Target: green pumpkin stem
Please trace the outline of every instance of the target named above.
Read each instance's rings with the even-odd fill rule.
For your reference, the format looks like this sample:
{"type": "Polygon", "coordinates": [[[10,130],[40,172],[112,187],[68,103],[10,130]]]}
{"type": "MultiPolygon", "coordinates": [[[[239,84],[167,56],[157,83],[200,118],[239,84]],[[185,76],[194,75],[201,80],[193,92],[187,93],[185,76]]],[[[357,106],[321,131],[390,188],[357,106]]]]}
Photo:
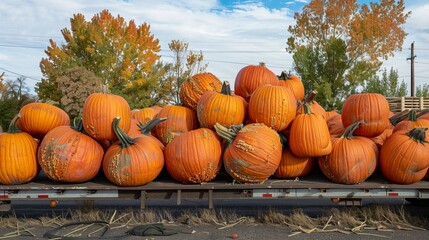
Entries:
{"type": "Polygon", "coordinates": [[[230,83],[228,81],[224,81],[222,86],[221,93],[225,95],[231,96],[231,92],[230,83]]]}
{"type": "Polygon", "coordinates": [[[344,132],[341,136],[340,138],[342,138],[351,139],[355,137],[353,134],[356,129],[362,124],[365,122],[362,120],[359,121],[354,123],[350,125],[346,128],[344,132]]]}
{"type": "Polygon", "coordinates": [[[136,142],[137,138],[131,138],[127,135],[125,131],[119,127],[119,122],[121,118],[119,117],[115,117],[117,118],[114,118],[112,125],[114,131],[116,135],[120,141],[120,147],[122,148],[126,148],[132,145],[136,142]]]}
{"type": "Polygon", "coordinates": [[[229,128],[226,127],[218,123],[216,123],[214,127],[216,131],[217,134],[222,138],[228,142],[228,145],[232,143],[236,137],[237,133],[242,129],[243,125],[244,124],[237,125],[233,125],[229,128]]]}
{"type": "Polygon", "coordinates": [[[313,112],[309,103],[307,102],[305,102],[304,105],[304,113],[307,114],[312,114],[313,112]]]}
{"type": "Polygon", "coordinates": [[[87,134],[86,133],[84,130],[83,125],[82,118],[80,118],[76,126],[71,126],[71,128],[79,132],[87,134]]]}
{"type": "Polygon", "coordinates": [[[389,119],[390,123],[394,126],[395,126],[400,122],[407,118],[409,116],[410,112],[410,111],[411,110],[407,109],[403,111],[402,111],[398,113],[397,113],[391,117],[389,119]]]}
{"type": "Polygon", "coordinates": [[[137,124],[139,128],[141,133],[145,135],[150,135],[151,130],[158,124],[167,120],[167,118],[155,118],[144,124],[139,121],[137,124]]]}
{"type": "Polygon", "coordinates": [[[20,133],[21,131],[17,126],[17,122],[20,117],[21,117],[21,113],[19,113],[14,116],[14,117],[11,121],[8,128],[8,133],[20,133]]]}
{"type": "Polygon", "coordinates": [[[412,139],[417,142],[422,143],[427,143],[426,139],[425,141],[426,130],[428,130],[428,128],[414,128],[408,132],[407,135],[412,139]]]}
{"type": "Polygon", "coordinates": [[[422,110],[420,111],[422,112],[418,112],[420,113],[416,115],[417,120],[420,116],[421,116],[427,113],[428,111],[429,113],[429,109],[424,109],[422,110]]]}

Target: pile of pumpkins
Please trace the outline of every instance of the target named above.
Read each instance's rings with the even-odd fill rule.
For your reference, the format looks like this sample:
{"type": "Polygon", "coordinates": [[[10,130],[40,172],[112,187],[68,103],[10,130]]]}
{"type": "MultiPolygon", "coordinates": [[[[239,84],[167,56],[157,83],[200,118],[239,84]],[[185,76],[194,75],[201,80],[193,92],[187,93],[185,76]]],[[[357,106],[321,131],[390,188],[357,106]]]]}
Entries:
{"type": "Polygon", "coordinates": [[[429,115],[412,111],[407,111],[394,115],[390,111],[386,98],[380,94],[370,93],[353,94],[346,99],[340,114],[336,111],[326,111],[314,99],[316,91],[304,96],[304,87],[300,78],[283,72],[279,77],[263,65],[249,65],[239,71],[236,78],[233,93],[228,82],[222,82],[210,72],[196,74],[183,83],[180,89],[180,96],[183,106],[169,105],[162,107],[157,106],[131,111],[129,104],[120,96],[107,93],[93,93],[85,101],[80,122],[71,128],[67,113],[55,106],[40,102],[27,104],[12,121],[8,133],[0,133],[0,184],[18,184],[30,182],[42,171],[53,181],[68,183],[79,183],[92,180],[101,170],[110,182],[119,186],[141,186],[155,180],[164,168],[173,179],[181,183],[200,183],[212,181],[223,168],[235,180],[242,183],[262,183],[269,178],[294,178],[308,176],[317,166],[330,181],[343,184],[355,184],[363,182],[376,171],[380,171],[391,182],[405,184],[418,182],[425,177],[429,164],[429,146],[426,132],[429,127],[429,115]]]}

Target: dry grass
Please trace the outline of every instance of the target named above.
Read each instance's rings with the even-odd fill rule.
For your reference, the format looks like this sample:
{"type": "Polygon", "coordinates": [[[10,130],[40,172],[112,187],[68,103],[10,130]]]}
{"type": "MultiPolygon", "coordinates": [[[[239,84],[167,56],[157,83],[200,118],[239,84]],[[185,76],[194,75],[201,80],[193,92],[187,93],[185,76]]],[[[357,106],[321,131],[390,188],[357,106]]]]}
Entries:
{"type": "Polygon", "coordinates": [[[13,212],[7,216],[0,217],[0,229],[8,230],[6,234],[0,235],[0,239],[8,238],[12,236],[32,235],[31,230],[38,226],[49,227],[57,227],[72,222],[95,221],[104,221],[109,223],[110,228],[128,228],[135,225],[147,223],[164,223],[174,225],[179,225],[183,224],[190,225],[212,224],[217,225],[220,230],[240,224],[270,224],[290,227],[291,232],[290,237],[301,233],[324,232],[338,232],[346,234],[359,234],[382,237],[383,231],[408,230],[426,230],[421,226],[427,226],[427,219],[410,215],[401,206],[379,205],[370,205],[372,206],[334,208],[317,217],[311,217],[301,209],[297,209],[288,214],[272,209],[262,212],[255,217],[241,216],[231,211],[201,209],[196,211],[186,210],[173,214],[171,210],[165,209],[149,209],[141,211],[136,211],[132,209],[116,210],[89,210],[85,208],[78,210],[69,211],[61,215],[54,214],[37,218],[18,218],[13,212]],[[380,234],[367,233],[369,229],[380,232],[380,234]]]}

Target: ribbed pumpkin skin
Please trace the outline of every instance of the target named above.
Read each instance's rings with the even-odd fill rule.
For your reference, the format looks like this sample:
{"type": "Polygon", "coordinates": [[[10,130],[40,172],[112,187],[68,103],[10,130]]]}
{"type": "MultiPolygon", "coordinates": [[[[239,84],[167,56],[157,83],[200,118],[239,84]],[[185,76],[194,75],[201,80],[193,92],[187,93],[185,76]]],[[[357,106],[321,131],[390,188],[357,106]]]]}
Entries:
{"type": "Polygon", "coordinates": [[[340,137],[332,139],[332,150],[330,154],[325,156],[319,157],[318,160],[319,167],[324,175],[333,182],[344,184],[355,184],[363,182],[375,171],[378,160],[378,149],[374,142],[365,137],[357,136],[351,139],[340,137]]]}
{"type": "Polygon", "coordinates": [[[375,137],[379,135],[389,126],[390,122],[389,123],[390,110],[389,105],[386,99],[383,95],[374,93],[366,93],[362,94],[354,94],[348,97],[345,102],[342,109],[342,121],[344,126],[347,127],[356,122],[359,122],[360,120],[364,120],[364,124],[361,124],[358,129],[354,132],[356,136],[357,135],[364,136],[370,138],[375,137]]]}
{"type": "Polygon", "coordinates": [[[250,120],[255,123],[262,123],[278,132],[285,130],[296,116],[296,100],[291,91],[287,88],[279,86],[268,85],[264,85],[255,90],[252,95],[248,107],[248,111],[250,120]]]}
{"type": "Polygon", "coordinates": [[[222,83],[216,76],[208,72],[200,73],[195,75],[191,77],[182,84],[180,88],[179,95],[181,102],[187,107],[191,109],[196,110],[198,101],[205,92],[210,91],[220,92],[222,87],[222,83]]]}
{"type": "Polygon", "coordinates": [[[301,100],[304,98],[305,92],[304,86],[300,78],[294,75],[291,75],[286,79],[285,80],[281,79],[279,80],[278,85],[281,86],[288,88],[291,90],[296,100],[301,100]]]}
{"type": "Polygon", "coordinates": [[[272,71],[267,68],[263,66],[248,65],[240,70],[237,75],[235,79],[234,90],[235,94],[241,96],[248,102],[252,94],[257,88],[266,84],[277,85],[279,81],[277,77],[272,71]]]}
{"type": "Polygon", "coordinates": [[[20,130],[28,133],[34,137],[42,139],[44,135],[57,126],[66,125],[66,126],[70,125],[70,120],[68,114],[63,110],[55,106],[45,103],[30,103],[21,108],[20,111],[21,117],[17,120],[17,125],[20,130]]]}
{"type": "MultiPolygon", "coordinates": [[[[421,143],[414,140],[407,135],[407,131],[401,130],[391,135],[384,143],[380,151],[380,168],[384,176],[391,182],[402,184],[410,184],[415,183],[423,179],[425,176],[429,166],[429,143],[421,143]]],[[[426,133],[426,140],[429,140],[427,136],[427,130],[426,133]]]]}
{"type": "Polygon", "coordinates": [[[144,124],[148,122],[156,117],[160,110],[156,109],[157,108],[147,107],[149,108],[144,108],[138,111],[136,111],[133,113],[132,114],[132,119],[135,119],[144,124]]]}
{"type": "Polygon", "coordinates": [[[238,132],[234,141],[228,146],[224,152],[223,161],[225,169],[233,178],[242,183],[262,183],[274,173],[280,164],[282,153],[282,147],[278,133],[272,129],[261,123],[253,123],[245,126],[238,132]]]}
{"type": "Polygon", "coordinates": [[[208,182],[215,178],[219,172],[222,164],[222,151],[221,142],[215,132],[207,128],[200,128],[182,134],[178,136],[166,146],[164,153],[165,156],[166,168],[169,173],[176,181],[184,183],[199,183],[208,182]]]}
{"type": "Polygon", "coordinates": [[[296,116],[295,120],[292,123],[290,130],[289,138],[289,142],[290,148],[293,154],[300,157],[317,157],[329,154],[331,152],[332,148],[331,138],[327,124],[323,116],[319,114],[311,113],[307,113],[296,116]]]}
{"type": "Polygon", "coordinates": [[[315,163],[315,159],[313,158],[305,157],[303,158],[295,156],[290,150],[289,148],[285,148],[282,152],[282,156],[281,161],[278,168],[274,173],[274,177],[281,178],[291,178],[302,177],[306,176],[313,170],[315,163]]]}
{"type": "Polygon", "coordinates": [[[87,135],[75,130],[68,126],[59,126],[50,131],[42,141],[38,150],[38,162],[45,173],[49,178],[55,181],[71,183],[79,183],[89,181],[97,175],[101,165],[104,152],[102,147],[98,142],[87,135]]]}
{"type": "Polygon", "coordinates": [[[342,123],[341,115],[335,115],[326,120],[330,134],[335,137],[336,136],[340,136],[344,133],[345,129],[345,128],[342,123]]]}
{"type": "Polygon", "coordinates": [[[119,141],[111,145],[104,155],[102,164],[104,173],[108,180],[114,184],[120,186],[137,186],[144,185],[154,180],[160,173],[164,165],[164,156],[161,149],[151,141],[147,141],[146,138],[141,137],[136,140],[135,144],[125,148],[122,148],[119,141]]]}
{"type": "Polygon", "coordinates": [[[245,100],[240,96],[236,95],[227,95],[211,91],[205,93],[198,102],[197,109],[197,115],[200,126],[201,127],[209,128],[213,130],[215,123],[219,123],[229,128],[232,125],[237,125],[242,123],[245,119],[247,111],[247,104],[245,100]]]}
{"type": "Polygon", "coordinates": [[[395,127],[394,125],[393,132],[395,132],[401,130],[409,131],[413,129],[413,128],[417,128],[421,127],[425,128],[429,128],[429,120],[427,119],[418,119],[414,121],[406,120],[399,122],[395,127]]]}
{"type": "Polygon", "coordinates": [[[171,105],[163,107],[156,117],[161,118],[167,118],[167,120],[155,126],[153,130],[154,135],[165,145],[166,145],[174,139],[174,137],[188,131],[193,130],[198,128],[198,122],[196,113],[189,108],[182,106],[172,106],[171,105]]]}
{"type": "Polygon", "coordinates": [[[37,176],[39,169],[36,156],[37,148],[37,143],[35,139],[27,133],[22,132],[20,133],[0,133],[0,183],[6,185],[27,183],[31,181],[37,176]]]}
{"type": "Polygon", "coordinates": [[[381,148],[388,137],[389,138],[393,133],[393,129],[391,128],[386,128],[384,132],[383,130],[383,133],[373,138],[370,139],[377,145],[378,149],[382,149],[381,148]]]}
{"type": "Polygon", "coordinates": [[[83,108],[83,115],[82,120],[85,131],[88,135],[97,140],[116,140],[117,138],[113,130],[112,125],[113,119],[118,116],[122,119],[119,124],[121,129],[127,132],[129,131],[131,122],[131,112],[129,104],[127,103],[125,99],[118,95],[99,93],[91,93],[85,101],[83,108]]]}
{"type": "MultiPolygon", "coordinates": [[[[326,121],[326,112],[324,108],[319,104],[315,101],[311,101],[313,102],[309,103],[311,110],[311,112],[321,115],[326,121]]],[[[304,114],[304,104],[300,104],[297,108],[296,115],[304,114]]]]}

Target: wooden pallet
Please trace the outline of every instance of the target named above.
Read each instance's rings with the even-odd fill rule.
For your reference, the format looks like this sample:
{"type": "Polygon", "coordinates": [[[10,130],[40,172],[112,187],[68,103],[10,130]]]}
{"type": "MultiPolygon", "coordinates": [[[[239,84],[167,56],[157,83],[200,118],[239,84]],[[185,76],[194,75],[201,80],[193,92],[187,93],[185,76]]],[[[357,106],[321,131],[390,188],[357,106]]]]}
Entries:
{"type": "Polygon", "coordinates": [[[395,113],[402,112],[400,111],[407,110],[417,110],[417,111],[425,109],[429,109],[429,98],[423,97],[386,97],[390,107],[390,110],[395,113]]]}

